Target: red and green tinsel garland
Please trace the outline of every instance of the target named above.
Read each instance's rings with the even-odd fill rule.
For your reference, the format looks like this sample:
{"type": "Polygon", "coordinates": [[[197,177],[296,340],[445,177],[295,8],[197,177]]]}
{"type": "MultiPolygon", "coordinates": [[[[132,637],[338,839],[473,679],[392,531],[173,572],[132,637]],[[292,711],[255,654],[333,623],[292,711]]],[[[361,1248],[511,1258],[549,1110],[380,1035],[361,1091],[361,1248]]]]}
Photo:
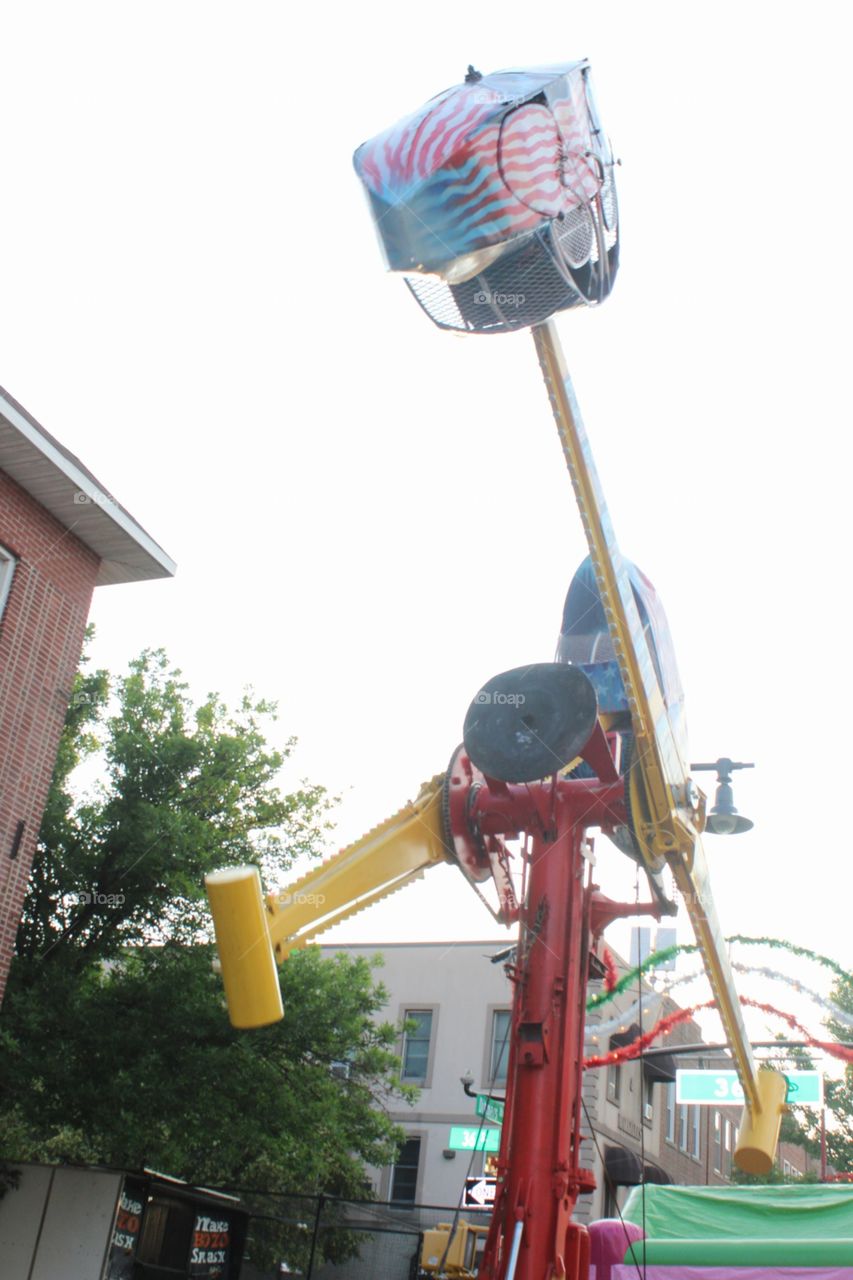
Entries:
{"type": "MultiPolygon", "coordinates": [[[[611,1001],[648,970],[662,967],[667,961],[680,954],[688,954],[698,951],[696,943],[684,943],[671,946],[651,954],[639,965],[629,971],[610,986],[606,978],[604,990],[593,995],[587,1001],[587,1010],[593,1010],[611,1001]]],[[[845,983],[853,984],[853,975],[832,959],[784,940],[767,937],[751,937],[743,935],[731,935],[726,942],[754,946],[762,946],[785,950],[794,955],[811,960],[830,970],[845,983]]],[[[604,962],[607,966],[607,951],[604,962]]]]}
{"type": "Polygon", "coordinates": [[[605,947],[602,958],[605,970],[604,981],[606,992],[611,992],[617,987],[619,980],[617,967],[613,956],[609,949],[605,947]]]}
{"type": "MultiPolygon", "coordinates": [[[[685,1009],[679,1009],[660,1019],[651,1029],[628,1044],[612,1050],[605,1054],[591,1056],[584,1061],[584,1068],[602,1067],[617,1064],[637,1058],[660,1036],[665,1036],[676,1026],[688,1020],[702,1010],[715,1007],[715,1000],[709,1000],[685,1009]]],[[[794,1016],[765,1003],[741,995],[740,1003],[746,1007],[753,1008],[783,1020],[791,1029],[799,1033],[809,1045],[847,1063],[853,1063],[853,1050],[832,1041],[823,1041],[812,1036],[794,1016]]]]}

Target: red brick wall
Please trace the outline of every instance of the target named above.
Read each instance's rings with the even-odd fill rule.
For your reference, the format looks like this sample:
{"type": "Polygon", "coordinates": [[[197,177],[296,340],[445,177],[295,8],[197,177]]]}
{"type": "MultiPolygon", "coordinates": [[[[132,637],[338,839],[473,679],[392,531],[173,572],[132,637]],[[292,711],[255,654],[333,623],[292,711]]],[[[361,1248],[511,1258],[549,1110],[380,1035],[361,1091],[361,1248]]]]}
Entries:
{"type": "Polygon", "coordinates": [[[40,506],[5,473],[0,470],[0,542],[17,557],[13,581],[0,624],[0,1001],[4,990],[37,837],[73,679],[79,660],[87,617],[99,564],[98,557],[40,506]],[[20,822],[26,824],[16,858],[10,858],[16,833],[20,822]]]}
{"type": "Polygon", "coordinates": [[[788,1172],[785,1168],[786,1163],[790,1165],[801,1175],[806,1174],[820,1174],[821,1164],[820,1158],[811,1156],[804,1148],[792,1143],[781,1142],[778,1149],[776,1163],[777,1167],[783,1172],[788,1172]]]}

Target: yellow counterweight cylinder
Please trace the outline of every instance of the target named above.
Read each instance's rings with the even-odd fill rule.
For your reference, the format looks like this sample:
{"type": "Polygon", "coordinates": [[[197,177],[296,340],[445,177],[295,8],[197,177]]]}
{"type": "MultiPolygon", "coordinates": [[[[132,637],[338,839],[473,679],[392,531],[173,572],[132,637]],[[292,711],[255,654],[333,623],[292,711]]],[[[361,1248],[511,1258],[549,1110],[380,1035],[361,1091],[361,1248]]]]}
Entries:
{"type": "Polygon", "coordinates": [[[766,1175],[773,1167],[777,1147],[782,1116],[785,1110],[788,1083],[784,1075],[774,1070],[760,1070],[756,1077],[760,1111],[745,1108],[734,1157],[736,1165],[744,1172],[757,1175],[766,1175]]]}
{"type": "Polygon", "coordinates": [[[237,1028],[245,1029],[263,1026],[279,1020],[284,1016],[276,965],[269,933],[258,870],[253,866],[243,866],[214,872],[204,878],[214,923],[216,938],[230,1021],[237,1028]]]}

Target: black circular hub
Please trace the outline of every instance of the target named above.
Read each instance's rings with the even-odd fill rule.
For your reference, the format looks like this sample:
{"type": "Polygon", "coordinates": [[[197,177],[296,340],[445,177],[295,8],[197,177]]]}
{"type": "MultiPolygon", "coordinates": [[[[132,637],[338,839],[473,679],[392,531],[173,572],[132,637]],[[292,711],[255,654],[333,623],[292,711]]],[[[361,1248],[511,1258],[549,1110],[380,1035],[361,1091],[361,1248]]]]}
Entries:
{"type": "Polygon", "coordinates": [[[477,693],[467,712],[463,733],[465,748],[473,764],[484,773],[501,781],[516,783],[531,782],[555,773],[581,754],[593,731],[597,715],[597,699],[591,682],[579,668],[561,663],[540,663],[514,669],[494,677],[477,693]]]}

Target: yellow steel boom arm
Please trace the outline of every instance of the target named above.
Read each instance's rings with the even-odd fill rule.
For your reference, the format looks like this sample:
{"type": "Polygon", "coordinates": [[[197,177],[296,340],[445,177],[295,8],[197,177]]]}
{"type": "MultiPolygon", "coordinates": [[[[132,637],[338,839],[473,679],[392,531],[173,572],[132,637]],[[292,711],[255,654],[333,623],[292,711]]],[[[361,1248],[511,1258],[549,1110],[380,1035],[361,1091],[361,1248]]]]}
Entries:
{"type": "Polygon", "coordinates": [[[533,327],[533,335],[579,509],[609,631],[625,687],[635,740],[631,796],[636,832],[649,872],[656,872],[668,862],[686,905],[737,1068],[747,1105],[738,1146],[738,1163],[750,1172],[767,1172],[777,1139],[787,1086],[779,1073],[757,1072],[712,895],[700,832],[704,824],[704,798],[690,780],[686,762],[681,758],[654,668],[625,563],[620,554],[554,322],[533,327]]]}
{"type": "Polygon", "coordinates": [[[295,946],[304,945],[325,930],[423,876],[426,868],[451,859],[445,847],[442,826],[442,776],[425,785],[416,800],[305,875],[282,894],[270,894],[266,902],[271,915],[270,934],[279,959],[295,946]]]}
{"type": "Polygon", "coordinates": [[[205,877],[231,1022],[238,1028],[262,1027],[283,1017],[276,965],[292,948],[304,945],[326,929],[421,877],[427,868],[452,859],[444,844],[442,822],[442,777],[427,783],[415,801],[304,876],[284,892],[268,895],[264,904],[258,871],[254,866],[230,868],[205,877]]]}

